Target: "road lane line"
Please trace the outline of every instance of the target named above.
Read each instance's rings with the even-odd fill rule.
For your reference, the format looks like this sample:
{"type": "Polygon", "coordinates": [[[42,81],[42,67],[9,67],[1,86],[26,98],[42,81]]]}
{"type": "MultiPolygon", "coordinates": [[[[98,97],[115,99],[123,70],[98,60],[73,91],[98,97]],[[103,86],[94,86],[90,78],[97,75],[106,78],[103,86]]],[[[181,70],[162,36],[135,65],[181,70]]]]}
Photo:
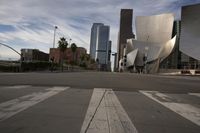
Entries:
{"type": "Polygon", "coordinates": [[[93,92],[88,109],[80,132],[83,133],[131,133],[137,133],[137,131],[135,127],[131,121],[127,114],[123,108],[114,92],[113,93],[112,89],[99,89],[95,88],[93,92]]]}
{"type": "Polygon", "coordinates": [[[36,104],[45,100],[50,97],[59,93],[69,88],[70,87],[53,87],[48,89],[47,92],[37,92],[27,95],[11,100],[0,104],[0,121],[1,121],[5,120],[18,113],[36,104]]]}
{"type": "Polygon", "coordinates": [[[167,97],[170,97],[166,95],[165,94],[154,91],[139,91],[143,94],[153,100],[159,103],[169,109],[175,112],[185,118],[198,125],[199,127],[200,125],[200,108],[198,108],[189,104],[180,103],[170,102],[164,102],[157,99],[157,97],[161,97],[159,98],[164,99],[167,97]]]}

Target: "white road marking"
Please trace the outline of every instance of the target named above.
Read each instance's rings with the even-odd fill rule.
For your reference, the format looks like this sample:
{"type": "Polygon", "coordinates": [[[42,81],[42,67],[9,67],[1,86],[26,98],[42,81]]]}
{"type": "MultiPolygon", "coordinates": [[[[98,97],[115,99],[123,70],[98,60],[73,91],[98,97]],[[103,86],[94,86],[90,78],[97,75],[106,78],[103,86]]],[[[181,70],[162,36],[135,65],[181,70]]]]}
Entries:
{"type": "Polygon", "coordinates": [[[5,120],[18,113],[38,103],[43,101],[48,98],[59,93],[60,92],[65,90],[69,88],[70,87],[52,87],[54,88],[49,88],[47,92],[41,92],[31,93],[33,94],[23,96],[16,99],[11,100],[0,104],[0,121],[1,121],[5,120]]]}
{"type": "Polygon", "coordinates": [[[162,99],[169,98],[169,96],[165,95],[165,94],[154,91],[140,91],[141,93],[155,101],[166,107],[175,112],[183,117],[200,126],[200,108],[198,108],[189,104],[180,103],[170,102],[164,102],[157,99],[154,95],[155,95],[160,98],[162,99]]]}
{"type": "Polygon", "coordinates": [[[189,95],[191,95],[195,96],[200,97],[200,93],[189,93],[189,95]]]}
{"type": "Polygon", "coordinates": [[[100,104],[104,94],[105,94],[105,89],[94,89],[93,92],[89,105],[84,121],[81,129],[81,133],[85,133],[89,127],[91,122],[94,117],[94,116],[97,111],[99,105],[100,107],[100,104]]]}
{"type": "Polygon", "coordinates": [[[7,89],[21,89],[31,87],[31,85],[15,85],[17,86],[12,86],[4,87],[7,89]]]}
{"type": "Polygon", "coordinates": [[[132,122],[123,108],[114,92],[113,93],[112,89],[94,89],[86,115],[80,132],[83,133],[137,133],[137,131],[135,127],[132,122]]]}

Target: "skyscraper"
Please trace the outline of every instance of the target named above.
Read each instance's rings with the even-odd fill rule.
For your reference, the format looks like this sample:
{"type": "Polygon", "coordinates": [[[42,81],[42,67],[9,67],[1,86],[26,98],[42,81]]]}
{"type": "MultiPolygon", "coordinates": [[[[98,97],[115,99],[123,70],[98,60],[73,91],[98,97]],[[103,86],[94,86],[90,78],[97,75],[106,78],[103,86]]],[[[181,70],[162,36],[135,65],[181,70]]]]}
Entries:
{"type": "Polygon", "coordinates": [[[96,59],[98,59],[100,64],[107,64],[108,62],[108,51],[109,39],[109,35],[110,27],[108,26],[98,26],[97,31],[97,46],[96,55],[96,59]]]}
{"type": "Polygon", "coordinates": [[[96,48],[97,44],[96,45],[97,41],[97,30],[98,26],[103,26],[103,24],[101,23],[94,23],[91,29],[91,33],[90,46],[90,55],[92,59],[95,59],[96,52],[96,48]]]}
{"type": "Polygon", "coordinates": [[[111,54],[112,50],[111,52],[112,45],[112,41],[109,41],[108,50],[108,61],[111,61],[111,54]]]}
{"type": "Polygon", "coordinates": [[[125,45],[126,47],[127,39],[134,38],[135,38],[135,36],[132,31],[132,24],[133,10],[131,9],[121,9],[120,18],[120,27],[118,35],[118,62],[119,64],[119,60],[123,57],[123,52],[125,45]]]}
{"type": "Polygon", "coordinates": [[[90,51],[90,55],[92,59],[98,60],[99,65],[102,70],[107,70],[108,66],[109,68],[108,64],[110,64],[109,51],[111,51],[111,42],[109,42],[109,39],[110,27],[105,25],[101,23],[94,23],[91,29],[91,34],[90,51]]]}

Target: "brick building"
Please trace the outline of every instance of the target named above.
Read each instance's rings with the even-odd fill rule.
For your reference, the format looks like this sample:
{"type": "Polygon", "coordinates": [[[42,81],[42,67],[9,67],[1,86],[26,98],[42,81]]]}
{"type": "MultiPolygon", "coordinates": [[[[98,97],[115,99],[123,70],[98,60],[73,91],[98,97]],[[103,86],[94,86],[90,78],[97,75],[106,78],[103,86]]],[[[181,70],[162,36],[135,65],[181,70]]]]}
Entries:
{"type": "MultiPolygon", "coordinates": [[[[64,61],[68,63],[72,62],[73,60],[73,55],[74,57],[74,61],[76,61],[79,65],[81,61],[81,57],[82,55],[87,53],[87,50],[85,48],[81,47],[77,47],[76,52],[75,51],[74,56],[72,51],[71,48],[67,48],[64,53],[63,56],[64,61]]],[[[60,63],[62,55],[62,53],[59,48],[50,48],[50,52],[49,59],[54,59],[54,63],[60,63]]]]}

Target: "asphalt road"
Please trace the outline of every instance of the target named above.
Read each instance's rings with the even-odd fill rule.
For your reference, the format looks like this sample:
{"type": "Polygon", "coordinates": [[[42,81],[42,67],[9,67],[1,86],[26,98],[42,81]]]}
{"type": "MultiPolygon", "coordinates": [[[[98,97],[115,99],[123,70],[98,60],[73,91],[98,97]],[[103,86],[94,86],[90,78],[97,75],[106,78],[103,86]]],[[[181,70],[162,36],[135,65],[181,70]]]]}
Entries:
{"type": "Polygon", "coordinates": [[[20,73],[16,74],[12,73],[0,73],[0,132],[5,133],[77,133],[98,133],[102,132],[117,133],[126,133],[124,132],[134,133],[199,133],[200,129],[200,77],[180,77],[172,76],[150,75],[124,74],[118,73],[81,72],[83,73],[20,73]]]}
{"type": "Polygon", "coordinates": [[[200,77],[189,77],[173,76],[145,75],[126,73],[111,73],[91,72],[75,72],[71,73],[15,73],[0,73],[0,85],[23,85],[46,86],[67,86],[74,87],[91,89],[96,88],[111,88],[115,90],[132,91],[136,91],[144,89],[145,90],[157,90],[162,91],[185,92],[190,91],[194,92],[199,91],[200,83],[200,77]]]}

